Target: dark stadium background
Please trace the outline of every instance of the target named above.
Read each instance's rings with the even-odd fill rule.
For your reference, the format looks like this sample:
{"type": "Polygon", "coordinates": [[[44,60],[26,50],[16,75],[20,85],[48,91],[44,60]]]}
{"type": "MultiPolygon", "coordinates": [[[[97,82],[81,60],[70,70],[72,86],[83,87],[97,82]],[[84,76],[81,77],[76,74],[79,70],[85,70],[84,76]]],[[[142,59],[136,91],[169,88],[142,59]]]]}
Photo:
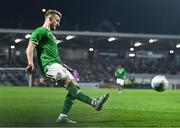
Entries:
{"type": "Polygon", "coordinates": [[[108,19],[115,27],[117,32],[134,33],[145,33],[168,34],[180,34],[180,7],[179,9],[180,1],[178,0],[51,0],[36,0],[24,1],[20,0],[16,1],[8,0],[4,0],[6,1],[1,1],[0,8],[1,15],[0,28],[16,28],[31,29],[38,25],[42,23],[43,16],[42,16],[41,8],[50,9],[57,9],[62,11],[63,15],[61,30],[73,30],[77,28],[82,31],[95,31],[97,27],[103,20],[108,19]]]}

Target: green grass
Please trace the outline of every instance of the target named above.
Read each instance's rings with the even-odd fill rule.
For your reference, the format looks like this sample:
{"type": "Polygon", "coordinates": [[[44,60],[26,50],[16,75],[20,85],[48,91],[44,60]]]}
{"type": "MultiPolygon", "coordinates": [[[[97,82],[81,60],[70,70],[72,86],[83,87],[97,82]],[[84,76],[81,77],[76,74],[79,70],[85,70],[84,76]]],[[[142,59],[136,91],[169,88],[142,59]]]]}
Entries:
{"type": "Polygon", "coordinates": [[[78,121],[78,124],[70,125],[69,124],[63,125],[56,124],[55,121],[58,115],[63,102],[64,97],[66,93],[65,89],[61,88],[41,88],[33,87],[35,88],[21,87],[0,87],[0,126],[15,126],[20,127],[37,126],[47,126],[52,127],[52,126],[75,127],[89,127],[129,127],[176,127],[180,126],[180,91],[167,90],[167,91],[160,93],[156,92],[153,90],[125,90],[120,94],[114,89],[101,89],[83,88],[82,90],[89,95],[95,97],[103,95],[106,91],[110,93],[110,97],[108,101],[104,106],[103,110],[99,112],[95,111],[92,107],[78,101],[75,101],[72,109],[68,116],[77,121],[78,121]]]}

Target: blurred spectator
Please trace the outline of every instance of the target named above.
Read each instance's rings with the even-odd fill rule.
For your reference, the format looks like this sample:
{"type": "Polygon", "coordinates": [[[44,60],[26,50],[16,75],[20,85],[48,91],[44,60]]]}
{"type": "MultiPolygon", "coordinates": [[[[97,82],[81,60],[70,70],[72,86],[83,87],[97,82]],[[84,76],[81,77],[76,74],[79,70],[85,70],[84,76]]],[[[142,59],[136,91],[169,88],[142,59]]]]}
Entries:
{"type": "MultiPolygon", "coordinates": [[[[159,74],[178,74],[180,70],[180,65],[175,63],[173,62],[175,61],[168,61],[168,58],[155,59],[141,58],[136,58],[132,61],[131,59],[127,58],[123,59],[107,57],[102,57],[96,56],[92,59],[94,59],[93,63],[89,63],[88,59],[76,59],[70,60],[72,59],[63,58],[63,62],[67,64],[71,67],[76,69],[78,71],[78,75],[82,77],[78,79],[82,82],[99,82],[103,81],[105,83],[113,83],[114,77],[114,71],[116,67],[117,64],[121,63],[128,73],[145,73],[154,74],[152,73],[159,74]],[[76,63],[79,62],[81,63],[76,63]]],[[[25,73],[21,71],[19,72],[14,72],[4,71],[6,72],[1,72],[1,81],[7,80],[13,83],[16,81],[20,82],[21,81],[28,81],[25,77],[25,73]]],[[[16,59],[13,64],[11,62],[4,58],[0,58],[0,67],[24,67],[26,66],[25,62],[26,56],[25,58],[22,54],[21,58],[16,58],[16,59]]],[[[33,74],[33,79],[38,78],[38,77],[40,73],[38,69],[37,67],[33,74]]],[[[34,63],[37,64],[37,62],[34,63]]]]}
{"type": "Polygon", "coordinates": [[[77,82],[81,81],[80,80],[80,77],[78,72],[77,69],[74,69],[73,74],[74,77],[77,82]]]}

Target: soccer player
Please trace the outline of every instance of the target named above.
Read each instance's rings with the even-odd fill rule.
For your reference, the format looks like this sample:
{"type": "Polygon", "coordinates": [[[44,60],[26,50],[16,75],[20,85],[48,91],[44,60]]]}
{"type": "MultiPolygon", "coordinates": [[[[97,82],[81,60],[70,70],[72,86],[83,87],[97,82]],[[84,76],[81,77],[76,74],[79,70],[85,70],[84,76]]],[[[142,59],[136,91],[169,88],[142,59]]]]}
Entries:
{"type": "Polygon", "coordinates": [[[125,68],[124,68],[120,65],[118,65],[117,69],[116,69],[114,74],[116,79],[116,85],[117,83],[119,93],[121,93],[122,87],[123,85],[124,87],[125,80],[127,76],[127,72],[125,68]]]}
{"type": "Polygon", "coordinates": [[[57,44],[57,40],[51,31],[56,29],[56,27],[60,25],[60,21],[62,17],[62,15],[59,11],[53,10],[48,10],[45,14],[45,20],[43,26],[37,28],[33,31],[26,50],[28,65],[25,70],[29,73],[32,73],[35,67],[34,68],[33,55],[34,49],[36,49],[38,61],[39,66],[44,76],[48,77],[55,80],[56,81],[60,81],[67,90],[68,92],[65,98],[63,107],[56,121],[58,123],[76,123],[78,122],[69,119],[67,115],[70,110],[74,100],[76,99],[81,101],[95,108],[95,110],[99,111],[102,109],[103,105],[107,99],[108,99],[109,95],[108,93],[100,97],[101,98],[94,99],[83,93],[80,89],[77,83],[72,75],[67,69],[71,70],[69,67],[62,63],[61,58],[60,58],[57,44]]]}

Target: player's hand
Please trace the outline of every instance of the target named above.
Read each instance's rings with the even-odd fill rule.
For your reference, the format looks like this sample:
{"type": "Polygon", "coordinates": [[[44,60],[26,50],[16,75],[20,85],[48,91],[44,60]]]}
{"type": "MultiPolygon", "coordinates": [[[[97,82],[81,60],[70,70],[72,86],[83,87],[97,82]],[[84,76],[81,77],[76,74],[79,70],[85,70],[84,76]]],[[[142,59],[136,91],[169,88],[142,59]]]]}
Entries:
{"type": "Polygon", "coordinates": [[[28,66],[26,68],[26,72],[29,74],[31,74],[34,69],[34,64],[28,64],[28,66]]]}

